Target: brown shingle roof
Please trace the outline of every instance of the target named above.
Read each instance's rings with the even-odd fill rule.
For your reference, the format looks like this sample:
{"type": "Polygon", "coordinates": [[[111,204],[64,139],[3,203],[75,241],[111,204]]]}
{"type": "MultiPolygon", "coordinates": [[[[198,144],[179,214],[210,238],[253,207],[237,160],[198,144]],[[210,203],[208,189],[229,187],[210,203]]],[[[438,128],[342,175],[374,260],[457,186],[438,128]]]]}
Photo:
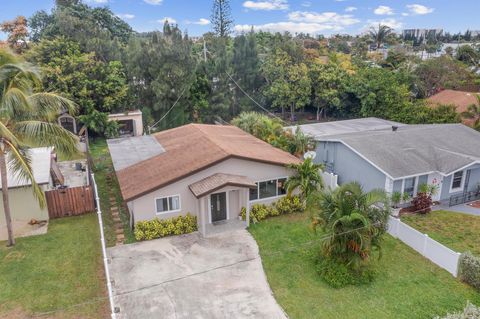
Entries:
{"type": "MultiPolygon", "coordinates": [[[[477,104],[477,99],[475,95],[480,93],[460,91],[446,89],[428,98],[427,101],[430,105],[434,106],[441,105],[453,105],[456,107],[457,113],[461,113],[467,111],[467,107],[472,104],[477,104]]],[[[473,120],[465,119],[462,121],[466,124],[471,124],[473,120]]]]}
{"type": "Polygon", "coordinates": [[[234,175],[232,174],[216,173],[199,181],[189,185],[191,192],[198,198],[204,196],[217,190],[225,186],[236,186],[253,188],[256,187],[256,183],[245,176],[234,175]]]}
{"type": "Polygon", "coordinates": [[[301,162],[298,158],[267,143],[258,139],[234,126],[195,124],[190,124],[157,133],[153,135],[159,142],[165,150],[165,152],[123,169],[116,172],[124,200],[131,200],[216,164],[229,158],[240,158],[282,166],[301,162]]]}

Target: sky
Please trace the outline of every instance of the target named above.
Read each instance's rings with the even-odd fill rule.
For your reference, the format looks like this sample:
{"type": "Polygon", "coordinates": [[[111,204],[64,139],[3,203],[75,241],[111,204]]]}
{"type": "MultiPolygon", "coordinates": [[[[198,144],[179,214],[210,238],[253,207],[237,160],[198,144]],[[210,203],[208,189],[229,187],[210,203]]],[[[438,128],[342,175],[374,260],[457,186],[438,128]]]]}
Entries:
{"type": "MultiPolygon", "coordinates": [[[[407,28],[441,28],[452,33],[468,30],[480,30],[480,20],[477,15],[480,10],[480,0],[315,0],[230,0],[235,32],[249,31],[253,25],[255,30],[300,32],[327,35],[339,33],[358,34],[379,23],[386,24],[398,31],[407,28]]],[[[114,13],[126,21],[137,31],[161,30],[165,19],[178,25],[191,36],[199,36],[211,29],[210,17],[212,0],[83,0],[88,4],[94,6],[109,6],[114,13]]],[[[19,15],[29,17],[37,10],[51,11],[54,0],[0,0],[2,7],[0,14],[0,21],[11,19],[19,15]]],[[[0,39],[5,38],[5,34],[0,33],[0,39]]]]}

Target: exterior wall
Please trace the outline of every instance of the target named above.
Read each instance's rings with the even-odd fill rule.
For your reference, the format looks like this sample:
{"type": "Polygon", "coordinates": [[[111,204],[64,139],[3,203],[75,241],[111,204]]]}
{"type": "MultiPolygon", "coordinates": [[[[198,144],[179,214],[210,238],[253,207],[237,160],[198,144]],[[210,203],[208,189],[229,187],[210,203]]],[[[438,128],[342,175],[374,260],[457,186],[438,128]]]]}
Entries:
{"type": "Polygon", "coordinates": [[[121,114],[111,114],[108,116],[110,120],[122,121],[127,120],[132,120],[134,124],[134,136],[139,136],[143,135],[143,126],[142,113],[131,113],[125,114],[119,113],[121,114]]]}
{"type": "MultiPolygon", "coordinates": [[[[37,200],[34,196],[31,187],[13,188],[9,190],[9,201],[12,219],[12,220],[16,221],[27,222],[32,219],[41,220],[49,220],[48,210],[46,207],[41,209],[37,200]]],[[[0,228],[6,227],[5,216],[3,206],[3,200],[0,196],[0,228]]],[[[41,186],[44,190],[48,186],[41,186]]]]}
{"type": "Polygon", "coordinates": [[[340,142],[319,142],[317,145],[315,162],[326,164],[326,170],[338,175],[338,182],[340,185],[348,182],[355,181],[361,183],[365,191],[369,191],[376,188],[385,189],[386,183],[386,176],[376,168],[340,142]]]}
{"type": "Polygon", "coordinates": [[[402,189],[403,180],[395,180],[393,184],[393,187],[392,192],[398,192],[402,193],[403,190],[402,189]]]}
{"type": "MultiPolygon", "coordinates": [[[[260,181],[290,176],[293,172],[285,167],[240,159],[229,159],[176,182],[154,191],[141,197],[128,202],[128,206],[130,210],[134,215],[135,222],[143,220],[150,220],[156,217],[161,218],[169,218],[188,213],[199,216],[199,212],[202,210],[208,211],[208,196],[198,199],[193,195],[188,187],[191,184],[216,173],[225,173],[245,176],[254,181],[260,181]],[[156,214],[155,199],[175,195],[180,195],[180,211],[172,213],[156,214]]],[[[262,203],[269,204],[279,197],[253,201],[250,203],[262,203]]],[[[239,188],[233,187],[228,190],[238,190],[239,188]]],[[[242,206],[246,205],[248,199],[245,199],[242,206]]],[[[239,191],[239,194],[243,192],[239,191]]],[[[221,190],[215,191],[220,192],[221,190]]]]}
{"type": "MultiPolygon", "coordinates": [[[[477,185],[479,185],[480,181],[480,164],[476,164],[471,166],[464,169],[464,180],[465,178],[467,170],[470,170],[470,175],[469,180],[466,191],[472,191],[477,189],[477,185]]],[[[451,183],[452,183],[453,174],[443,177],[442,188],[440,198],[440,200],[448,200],[451,196],[456,195],[463,194],[464,189],[454,192],[450,192],[451,183]]]]}

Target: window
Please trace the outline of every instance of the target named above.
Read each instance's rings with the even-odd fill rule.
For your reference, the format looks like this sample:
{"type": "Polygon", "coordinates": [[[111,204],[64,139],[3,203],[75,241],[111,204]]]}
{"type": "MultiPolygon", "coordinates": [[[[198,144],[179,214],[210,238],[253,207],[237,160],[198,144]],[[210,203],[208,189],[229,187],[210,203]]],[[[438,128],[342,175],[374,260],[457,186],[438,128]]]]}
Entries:
{"type": "Polygon", "coordinates": [[[463,175],[463,171],[459,171],[459,172],[454,173],[452,180],[451,190],[459,189],[462,187],[463,175]]]}
{"type": "Polygon", "coordinates": [[[180,195],[175,195],[177,196],[173,196],[161,198],[157,198],[156,201],[156,212],[159,213],[166,213],[180,210],[180,195]]]}
{"type": "Polygon", "coordinates": [[[406,193],[410,195],[410,197],[413,197],[414,193],[415,183],[415,179],[414,177],[412,178],[405,179],[404,186],[404,193],[406,193]]]}
{"type": "Polygon", "coordinates": [[[268,198],[285,195],[286,191],[285,186],[286,178],[281,178],[267,181],[257,182],[257,188],[250,189],[249,199],[251,201],[259,199],[263,199],[268,198]]]}

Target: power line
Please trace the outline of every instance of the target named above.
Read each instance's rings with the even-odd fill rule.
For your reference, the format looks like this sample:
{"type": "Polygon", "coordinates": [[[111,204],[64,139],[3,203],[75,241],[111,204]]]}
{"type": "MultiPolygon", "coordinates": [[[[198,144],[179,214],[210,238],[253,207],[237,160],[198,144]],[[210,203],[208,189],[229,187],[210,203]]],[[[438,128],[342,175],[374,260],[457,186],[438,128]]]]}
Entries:
{"type": "Polygon", "coordinates": [[[167,112],[156,122],[147,129],[149,129],[149,133],[151,133],[151,129],[153,128],[165,118],[176,105],[183,95],[187,88],[186,86],[182,91],[180,95],[175,102],[167,112]]]}

